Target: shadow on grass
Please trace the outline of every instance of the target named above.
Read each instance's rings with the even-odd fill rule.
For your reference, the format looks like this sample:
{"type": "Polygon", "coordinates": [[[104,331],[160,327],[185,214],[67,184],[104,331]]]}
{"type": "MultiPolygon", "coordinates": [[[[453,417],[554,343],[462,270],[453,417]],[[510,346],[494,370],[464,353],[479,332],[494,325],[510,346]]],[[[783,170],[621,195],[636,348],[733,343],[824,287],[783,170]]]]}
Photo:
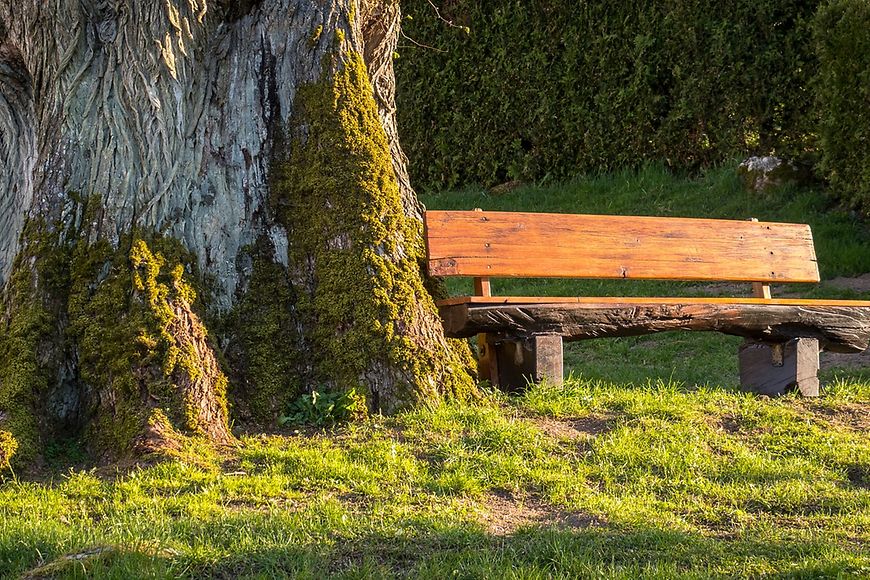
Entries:
{"type": "Polygon", "coordinates": [[[771,539],[707,537],[697,534],[655,528],[625,529],[610,527],[565,530],[542,527],[524,528],[509,536],[495,536],[467,526],[458,526],[407,534],[373,534],[345,541],[338,541],[329,549],[309,545],[303,557],[297,549],[269,549],[244,555],[233,562],[198,568],[197,573],[206,576],[243,576],[260,574],[264,570],[295,575],[312,573],[316,577],[326,572],[331,576],[344,577],[402,576],[431,578],[556,577],[570,578],[607,576],[630,577],[648,576],[667,577],[754,575],[764,574],[776,577],[857,575],[870,571],[870,561],[841,551],[837,546],[824,542],[771,539]]]}
{"type": "MultiPolygon", "coordinates": [[[[260,544],[222,553],[208,549],[102,548],[56,558],[48,563],[32,562],[24,577],[186,577],[201,578],[280,577],[313,578],[330,577],[363,578],[382,577],[463,578],[687,577],[735,576],[806,577],[860,575],[870,572],[870,559],[867,554],[851,553],[834,543],[809,539],[748,536],[711,536],[652,527],[622,528],[615,526],[562,529],[529,526],[507,536],[492,535],[471,524],[445,525],[411,519],[395,523],[389,532],[380,531],[322,538],[299,538],[282,544],[273,530],[264,530],[260,544]]],[[[3,574],[20,575],[23,570],[5,569],[3,574]]],[[[206,526],[200,532],[209,534],[206,526]]]]}
{"type": "Polygon", "coordinates": [[[571,342],[565,345],[565,370],[587,379],[641,388],[652,383],[661,382],[677,386],[684,392],[691,392],[702,386],[715,386],[731,390],[739,389],[737,354],[742,338],[723,335],[717,333],[670,332],[644,336],[601,339],[571,342]]]}

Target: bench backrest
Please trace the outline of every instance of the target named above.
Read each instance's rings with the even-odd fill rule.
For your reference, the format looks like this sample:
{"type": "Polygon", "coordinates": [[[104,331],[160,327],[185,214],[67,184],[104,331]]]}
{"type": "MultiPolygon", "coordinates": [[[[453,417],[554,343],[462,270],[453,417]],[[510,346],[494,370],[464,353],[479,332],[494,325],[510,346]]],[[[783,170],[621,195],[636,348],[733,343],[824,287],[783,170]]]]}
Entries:
{"type": "Polygon", "coordinates": [[[554,214],[483,211],[426,211],[425,219],[429,272],[433,276],[609,278],[712,281],[793,282],[818,282],[820,278],[809,225],[710,219],[554,214]]]}

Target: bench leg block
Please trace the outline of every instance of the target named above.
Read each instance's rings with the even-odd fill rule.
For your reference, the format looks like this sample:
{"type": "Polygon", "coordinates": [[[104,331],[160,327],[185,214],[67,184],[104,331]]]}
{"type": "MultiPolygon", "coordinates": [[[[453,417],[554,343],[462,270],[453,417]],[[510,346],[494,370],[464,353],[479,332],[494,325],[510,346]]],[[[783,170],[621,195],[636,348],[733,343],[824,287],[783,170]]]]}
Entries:
{"type": "Polygon", "coordinates": [[[560,385],[563,379],[563,360],[562,337],[558,335],[537,335],[522,338],[506,337],[495,337],[487,334],[486,343],[487,348],[480,362],[481,378],[488,378],[493,385],[504,390],[518,390],[526,387],[529,382],[539,382],[546,380],[560,385]],[[491,360],[494,354],[495,361],[491,360]]]}
{"type": "Polygon", "coordinates": [[[819,369],[819,345],[817,339],[798,338],[784,343],[773,343],[748,341],[739,347],[739,363],[741,388],[745,391],[772,396],[779,396],[792,391],[799,391],[803,396],[814,397],[819,395],[819,382],[817,374],[819,369]]]}
{"type": "Polygon", "coordinates": [[[499,387],[499,370],[497,353],[499,336],[491,334],[477,334],[478,354],[478,373],[481,381],[488,381],[494,386],[499,387]]]}

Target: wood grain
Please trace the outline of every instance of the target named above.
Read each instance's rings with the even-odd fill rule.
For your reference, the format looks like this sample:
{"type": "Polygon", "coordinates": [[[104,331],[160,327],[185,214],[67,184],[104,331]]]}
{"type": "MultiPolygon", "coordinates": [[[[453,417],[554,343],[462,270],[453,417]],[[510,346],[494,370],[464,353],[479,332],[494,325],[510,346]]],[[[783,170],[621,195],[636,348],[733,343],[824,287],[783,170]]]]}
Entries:
{"type": "Polygon", "coordinates": [[[816,282],[820,279],[809,225],[708,219],[464,211],[428,211],[425,215],[430,274],[439,276],[530,277],[561,277],[778,282],[816,282]]]}
{"type": "Polygon", "coordinates": [[[522,336],[537,334],[560,334],[568,341],[603,337],[632,336],[672,330],[714,331],[770,342],[785,341],[795,338],[817,338],[824,349],[835,352],[860,352],[868,348],[870,340],[870,307],[757,303],[747,299],[732,303],[692,302],[674,298],[669,302],[643,302],[639,299],[635,302],[532,303],[520,304],[464,303],[440,306],[440,310],[447,336],[461,338],[483,332],[522,336]]]}
{"type": "Polygon", "coordinates": [[[474,292],[475,296],[480,296],[487,297],[491,296],[491,283],[489,278],[479,277],[473,278],[474,292]]]}
{"type": "Polygon", "coordinates": [[[462,296],[445,299],[437,302],[438,307],[460,304],[569,304],[609,304],[613,305],[658,304],[714,304],[718,305],[739,304],[801,306],[831,306],[840,307],[844,306],[870,308],[870,301],[854,300],[796,299],[767,299],[752,297],[590,297],[586,296],[574,297],[531,297],[509,296],[462,296]]]}
{"type": "MultiPolygon", "coordinates": [[[[765,283],[757,282],[752,283],[752,296],[759,298],[771,299],[772,297],[770,285],[765,283]]],[[[756,218],[751,218],[749,221],[758,223],[756,222],[760,221],[756,218]]]]}
{"type": "MultiPolygon", "coordinates": [[[[491,345],[497,359],[498,374],[486,376],[492,385],[503,390],[516,391],[523,389],[531,382],[537,383],[546,380],[553,384],[561,384],[563,380],[563,358],[562,337],[558,335],[537,335],[521,338],[489,335],[491,339],[491,345]]],[[[483,373],[489,370],[484,368],[483,373]]]]}

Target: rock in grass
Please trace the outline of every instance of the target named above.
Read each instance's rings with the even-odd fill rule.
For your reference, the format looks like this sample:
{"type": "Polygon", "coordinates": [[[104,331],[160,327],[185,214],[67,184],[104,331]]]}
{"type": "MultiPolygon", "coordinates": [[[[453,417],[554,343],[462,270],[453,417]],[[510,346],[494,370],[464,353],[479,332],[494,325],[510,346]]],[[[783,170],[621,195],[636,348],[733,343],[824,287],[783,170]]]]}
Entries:
{"type": "Polygon", "coordinates": [[[806,181],[804,173],[799,167],[791,162],[772,156],[758,157],[754,156],[746,159],[738,166],[737,171],[742,180],[744,187],[749,191],[764,193],[788,185],[797,185],[806,181]]]}

